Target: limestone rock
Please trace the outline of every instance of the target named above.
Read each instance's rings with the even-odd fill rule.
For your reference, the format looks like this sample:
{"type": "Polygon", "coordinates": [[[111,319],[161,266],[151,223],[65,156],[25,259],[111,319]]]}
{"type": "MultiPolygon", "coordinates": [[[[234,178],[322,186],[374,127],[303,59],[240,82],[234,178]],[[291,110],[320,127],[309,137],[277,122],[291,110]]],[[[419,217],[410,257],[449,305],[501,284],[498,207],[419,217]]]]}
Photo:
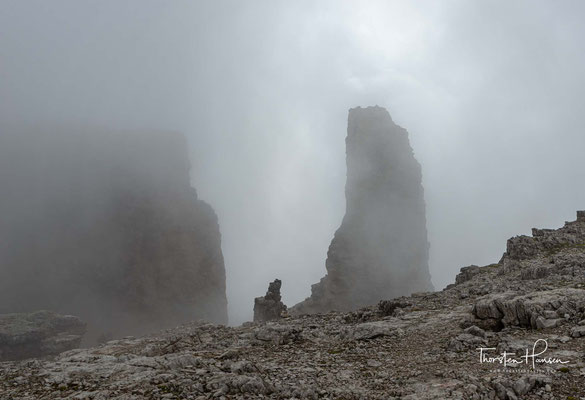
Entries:
{"type": "Polygon", "coordinates": [[[466,333],[462,333],[451,340],[448,345],[448,350],[458,352],[467,349],[480,347],[481,345],[485,345],[485,339],[481,337],[466,333]]]}
{"type": "Polygon", "coordinates": [[[577,326],[579,327],[574,327],[571,331],[571,336],[574,338],[585,337],[585,326],[577,326]]]}
{"type": "Polygon", "coordinates": [[[381,300],[378,304],[378,309],[381,315],[386,316],[390,316],[394,314],[396,310],[409,306],[411,304],[403,298],[399,299],[391,300],[381,300]]]}
{"type": "Polygon", "coordinates": [[[541,255],[553,254],[567,248],[576,248],[585,247],[585,230],[582,225],[585,221],[584,215],[584,211],[577,211],[577,220],[573,222],[567,222],[564,227],[557,230],[551,229],[533,229],[533,237],[517,236],[508,240],[507,245],[507,250],[503,257],[508,257],[514,260],[522,260],[541,255]]]}
{"type": "Polygon", "coordinates": [[[527,268],[521,271],[521,279],[523,280],[540,279],[544,278],[550,274],[550,267],[544,266],[536,266],[538,267],[527,268]]]}
{"type": "Polygon", "coordinates": [[[282,282],[278,279],[270,283],[266,295],[262,297],[255,298],[254,305],[254,322],[264,322],[281,318],[282,313],[286,311],[287,308],[281,300],[281,296],[280,291],[282,282]]]}
{"type": "Polygon", "coordinates": [[[327,275],[312,287],[312,296],[292,309],[297,313],[309,313],[333,310],[349,310],[375,303],[381,300],[432,289],[428,267],[428,249],[424,199],[420,164],[416,160],[409,142],[407,131],[394,123],[386,109],[377,107],[355,108],[349,111],[346,145],[347,179],[345,191],[346,201],[346,214],[329,247],[326,263],[327,275]]]}
{"type": "Polygon", "coordinates": [[[221,238],[217,217],[211,206],[199,199],[190,182],[190,162],[185,138],[180,133],[114,132],[87,129],[46,128],[37,131],[7,132],[0,139],[0,186],[3,190],[0,208],[0,313],[25,312],[47,308],[60,313],[77,315],[89,324],[87,337],[97,339],[149,332],[197,319],[223,323],[227,321],[224,262],[221,249],[221,238]]]}
{"type": "Polygon", "coordinates": [[[480,272],[480,270],[479,266],[473,265],[470,266],[461,268],[459,273],[456,277],[456,284],[459,284],[467,281],[480,272]]]}
{"type": "Polygon", "coordinates": [[[561,317],[566,315],[570,317],[577,315],[585,308],[585,289],[565,288],[531,293],[527,295],[520,295],[508,292],[489,295],[477,300],[473,309],[474,316],[482,320],[495,320],[504,327],[511,326],[517,326],[535,329],[551,328],[560,325],[563,321],[561,317]]]}
{"type": "Polygon", "coordinates": [[[376,321],[372,322],[367,322],[359,324],[347,330],[345,337],[354,340],[364,340],[377,338],[383,336],[391,336],[395,334],[397,330],[402,326],[395,321],[376,321]]]}
{"type": "Polygon", "coordinates": [[[69,315],[61,315],[48,311],[39,311],[34,313],[24,314],[0,314],[0,360],[13,360],[59,354],[60,353],[78,347],[86,329],[86,324],[76,317],[69,315]]]}
{"type": "Polygon", "coordinates": [[[290,343],[299,340],[300,330],[293,326],[274,323],[269,323],[256,329],[254,333],[254,338],[262,342],[267,342],[279,345],[290,343]]]}

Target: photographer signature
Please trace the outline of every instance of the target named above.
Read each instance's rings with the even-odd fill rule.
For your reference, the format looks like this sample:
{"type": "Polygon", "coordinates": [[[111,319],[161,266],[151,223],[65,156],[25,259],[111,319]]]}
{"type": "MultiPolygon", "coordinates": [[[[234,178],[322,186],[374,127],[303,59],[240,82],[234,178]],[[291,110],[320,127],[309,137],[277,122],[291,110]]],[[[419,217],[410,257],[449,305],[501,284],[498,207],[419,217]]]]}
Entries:
{"type": "Polygon", "coordinates": [[[546,339],[537,339],[534,344],[531,351],[527,348],[525,353],[526,354],[518,358],[515,357],[515,353],[509,353],[505,351],[497,356],[488,356],[488,352],[492,350],[496,350],[496,348],[488,347],[481,347],[476,350],[479,350],[480,363],[497,363],[501,364],[505,367],[509,365],[532,364],[532,369],[536,369],[536,364],[566,364],[570,361],[564,361],[555,357],[539,357],[547,351],[548,347],[548,343],[546,339]],[[542,342],[545,346],[541,351],[537,353],[537,349],[542,342]]]}

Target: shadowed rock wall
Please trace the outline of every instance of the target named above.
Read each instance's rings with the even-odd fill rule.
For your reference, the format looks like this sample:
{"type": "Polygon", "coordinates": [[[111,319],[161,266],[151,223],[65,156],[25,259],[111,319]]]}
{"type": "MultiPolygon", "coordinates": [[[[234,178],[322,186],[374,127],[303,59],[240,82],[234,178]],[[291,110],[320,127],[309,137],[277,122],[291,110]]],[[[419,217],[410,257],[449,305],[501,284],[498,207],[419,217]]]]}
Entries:
{"type": "Polygon", "coordinates": [[[84,128],[74,129],[57,128],[53,129],[16,129],[0,136],[0,182],[3,192],[0,202],[0,211],[3,217],[0,226],[0,313],[23,312],[45,309],[76,315],[88,322],[88,333],[97,336],[141,333],[196,319],[227,323],[227,302],[225,292],[225,274],[218,220],[211,206],[200,200],[190,184],[190,165],[185,138],[180,134],[150,133],[112,133],[84,128]]]}

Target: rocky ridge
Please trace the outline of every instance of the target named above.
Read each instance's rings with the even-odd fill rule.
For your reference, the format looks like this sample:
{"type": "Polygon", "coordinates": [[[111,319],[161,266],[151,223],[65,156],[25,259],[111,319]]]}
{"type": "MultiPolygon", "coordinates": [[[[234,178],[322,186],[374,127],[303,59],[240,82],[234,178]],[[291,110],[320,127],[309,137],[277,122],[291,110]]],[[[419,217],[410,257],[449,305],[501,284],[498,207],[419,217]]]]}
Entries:
{"type": "Polygon", "coordinates": [[[70,398],[76,399],[357,399],[585,399],[585,217],[579,212],[579,218],[557,230],[537,231],[533,237],[520,236],[509,240],[507,250],[500,262],[482,267],[463,268],[456,283],[439,292],[427,292],[386,300],[356,311],[294,316],[266,323],[246,323],[235,328],[194,322],[155,335],[140,338],[128,337],[93,348],[68,351],[53,359],[0,363],[0,399],[70,398]],[[534,360],[549,359],[563,362],[510,364],[505,367],[497,362],[480,362],[478,347],[485,347],[487,356],[495,357],[505,351],[519,360],[539,339],[541,348],[546,342],[547,350],[534,360]],[[546,269],[545,274],[529,272],[546,269]]]}

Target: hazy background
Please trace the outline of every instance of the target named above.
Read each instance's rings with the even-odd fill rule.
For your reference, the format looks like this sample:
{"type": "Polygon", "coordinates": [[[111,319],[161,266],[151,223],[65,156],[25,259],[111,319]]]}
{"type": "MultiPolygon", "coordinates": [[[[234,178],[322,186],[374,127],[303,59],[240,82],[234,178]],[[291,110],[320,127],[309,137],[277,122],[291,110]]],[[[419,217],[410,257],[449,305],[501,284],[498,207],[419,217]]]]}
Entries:
{"type": "Polygon", "coordinates": [[[346,111],[351,107],[377,104],[388,108],[395,122],[408,129],[416,157],[422,163],[431,251],[431,273],[437,290],[450,283],[461,266],[497,262],[509,236],[530,232],[530,227],[558,227],[585,206],[585,100],[584,3],[580,1],[506,1],[474,2],[306,1],[0,0],[0,134],[10,122],[93,124],[119,129],[179,130],[189,137],[193,169],[191,178],[201,197],[212,204],[219,216],[228,278],[228,299],[232,324],[252,318],[253,297],[264,294],[269,280],[282,278],[284,302],[291,306],[310,294],[310,285],[324,276],[327,247],[344,213],[346,111]]]}

